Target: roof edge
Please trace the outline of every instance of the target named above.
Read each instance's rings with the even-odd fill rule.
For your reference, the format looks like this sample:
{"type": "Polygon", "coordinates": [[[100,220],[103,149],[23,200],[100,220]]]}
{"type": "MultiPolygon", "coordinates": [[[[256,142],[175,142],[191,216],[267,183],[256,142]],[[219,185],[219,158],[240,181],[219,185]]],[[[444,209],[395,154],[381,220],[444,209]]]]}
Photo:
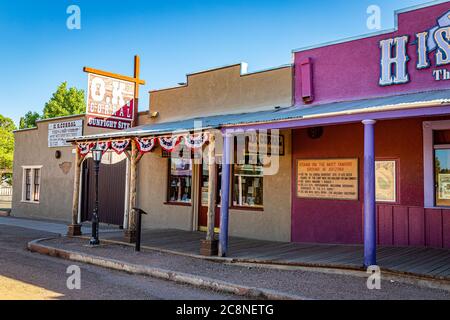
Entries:
{"type": "Polygon", "coordinates": [[[398,31],[398,16],[401,14],[433,6],[441,4],[448,2],[448,0],[433,0],[435,1],[428,2],[421,4],[400,9],[394,10],[394,27],[392,28],[364,34],[340,39],[318,44],[298,48],[292,50],[292,53],[297,53],[320,48],[349,42],[368,38],[391,33],[398,31]]]}

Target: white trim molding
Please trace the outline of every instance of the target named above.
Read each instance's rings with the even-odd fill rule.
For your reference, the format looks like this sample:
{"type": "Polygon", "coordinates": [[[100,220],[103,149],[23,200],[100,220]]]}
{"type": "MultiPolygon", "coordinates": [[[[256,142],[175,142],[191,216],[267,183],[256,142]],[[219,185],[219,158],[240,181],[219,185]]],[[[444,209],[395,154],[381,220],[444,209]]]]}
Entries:
{"type": "Polygon", "coordinates": [[[24,203],[39,204],[40,202],[40,193],[42,181],[42,165],[23,165],[25,166],[21,166],[22,170],[22,185],[21,202],[24,203]],[[33,200],[34,198],[34,183],[35,175],[34,171],[36,170],[40,170],[39,192],[39,200],[37,201],[33,200]],[[30,185],[31,191],[30,200],[26,200],[26,173],[25,175],[26,170],[31,170],[31,178],[30,185]]]}
{"type": "Polygon", "coordinates": [[[424,206],[427,208],[432,208],[436,207],[435,202],[435,189],[434,166],[434,154],[433,135],[433,131],[440,130],[450,130],[450,120],[444,120],[440,121],[429,121],[423,122],[423,158],[424,180],[424,206]]]}

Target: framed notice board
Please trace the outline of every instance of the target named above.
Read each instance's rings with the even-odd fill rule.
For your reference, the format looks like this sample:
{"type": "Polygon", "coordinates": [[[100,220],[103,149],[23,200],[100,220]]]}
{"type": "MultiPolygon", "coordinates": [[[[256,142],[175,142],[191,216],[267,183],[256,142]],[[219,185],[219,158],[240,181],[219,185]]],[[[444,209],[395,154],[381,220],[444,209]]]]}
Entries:
{"type": "Polygon", "coordinates": [[[297,197],[307,199],[353,200],[359,200],[359,170],[358,159],[301,159],[297,160],[297,197]]]}

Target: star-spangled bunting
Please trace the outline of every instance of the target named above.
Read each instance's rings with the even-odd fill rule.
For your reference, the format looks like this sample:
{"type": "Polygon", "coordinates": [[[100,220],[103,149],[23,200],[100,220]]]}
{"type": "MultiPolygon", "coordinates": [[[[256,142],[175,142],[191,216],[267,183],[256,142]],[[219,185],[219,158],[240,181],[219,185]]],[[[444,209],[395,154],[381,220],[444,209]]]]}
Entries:
{"type": "Polygon", "coordinates": [[[120,155],[121,154],[126,150],[130,143],[130,140],[128,139],[124,140],[116,140],[111,142],[111,147],[116,153],[120,155]]]}
{"type": "Polygon", "coordinates": [[[156,142],[156,138],[136,138],[135,141],[137,142],[137,146],[139,150],[140,153],[147,153],[152,151],[155,146],[156,142]]]}

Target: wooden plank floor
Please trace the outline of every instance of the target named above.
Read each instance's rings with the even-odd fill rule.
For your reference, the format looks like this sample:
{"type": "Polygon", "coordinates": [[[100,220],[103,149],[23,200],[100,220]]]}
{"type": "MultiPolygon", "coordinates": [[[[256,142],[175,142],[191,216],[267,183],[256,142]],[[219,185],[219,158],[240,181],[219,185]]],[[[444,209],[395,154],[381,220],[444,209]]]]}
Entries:
{"type": "MultiPolygon", "coordinates": [[[[364,250],[362,245],[340,245],[288,243],[229,237],[229,257],[267,263],[271,262],[281,264],[302,265],[306,264],[310,265],[362,267],[364,250]]],[[[386,269],[408,273],[418,274],[440,278],[450,279],[450,250],[446,249],[415,247],[379,247],[377,251],[377,258],[379,266],[386,269]]],[[[169,229],[159,229],[157,230],[144,230],[142,236],[142,245],[192,254],[199,254],[200,242],[206,235],[201,232],[192,232],[169,229]]],[[[124,239],[116,234],[104,234],[104,237],[120,241],[124,239]]]]}

